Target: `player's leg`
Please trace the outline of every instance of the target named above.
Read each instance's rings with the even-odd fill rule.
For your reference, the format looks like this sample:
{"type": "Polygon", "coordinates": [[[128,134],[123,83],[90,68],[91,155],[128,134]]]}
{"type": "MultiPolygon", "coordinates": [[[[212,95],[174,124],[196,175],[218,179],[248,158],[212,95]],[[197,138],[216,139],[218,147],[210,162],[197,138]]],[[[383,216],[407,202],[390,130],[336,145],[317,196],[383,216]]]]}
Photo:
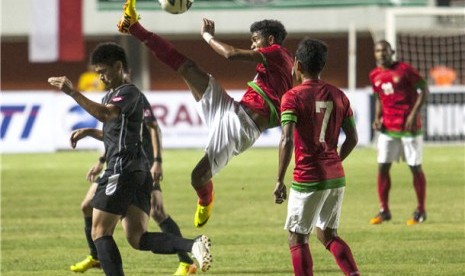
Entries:
{"type": "Polygon", "coordinates": [[[389,207],[389,194],[391,186],[390,169],[393,161],[400,159],[401,149],[401,143],[400,139],[394,138],[382,133],[379,134],[377,147],[378,153],[377,162],[378,162],[377,185],[377,191],[380,204],[380,209],[378,213],[375,217],[370,220],[370,224],[380,224],[384,221],[388,221],[391,219],[391,215],[389,207]]]}
{"type": "MultiPolygon", "coordinates": [[[[164,207],[162,196],[162,192],[159,184],[155,184],[153,190],[151,194],[151,204],[150,215],[157,223],[161,229],[165,233],[170,233],[175,235],[179,237],[182,237],[181,231],[175,221],[165,212],[164,207]]],[[[178,256],[180,263],[174,275],[185,275],[194,274],[196,270],[196,267],[193,261],[186,252],[179,252],[178,256]]]]}
{"type": "Polygon", "coordinates": [[[421,166],[422,160],[423,137],[424,136],[420,135],[415,137],[408,137],[402,138],[403,148],[406,162],[411,170],[413,178],[413,184],[417,198],[417,206],[413,214],[413,217],[407,221],[407,225],[412,225],[424,222],[427,217],[425,208],[426,190],[426,178],[421,166]]]}
{"type": "Polygon", "coordinates": [[[313,262],[308,241],[308,237],[312,230],[316,222],[317,216],[321,210],[324,197],[325,196],[324,191],[310,191],[312,192],[296,191],[291,187],[288,198],[287,214],[284,229],[288,230],[289,233],[288,238],[289,247],[295,276],[296,275],[313,275],[313,262]]]}
{"type": "Polygon", "coordinates": [[[113,233],[116,226],[121,217],[121,216],[93,208],[93,219],[92,236],[98,252],[100,264],[106,275],[116,275],[114,276],[124,275],[121,256],[117,245],[113,237],[113,233]]]}
{"type": "Polygon", "coordinates": [[[97,250],[92,239],[92,233],[91,235],[92,227],[92,208],[90,205],[91,200],[93,197],[97,188],[98,183],[92,183],[89,188],[81,204],[81,209],[83,213],[85,225],[84,230],[85,235],[90,252],[89,256],[88,256],[83,260],[77,263],[70,266],[70,269],[75,272],[84,272],[91,268],[100,268],[100,263],[97,254],[97,250]]]}
{"type": "Polygon", "coordinates": [[[208,237],[202,235],[195,239],[188,239],[176,236],[170,233],[148,232],[146,231],[148,216],[144,211],[134,205],[130,205],[127,210],[126,214],[122,220],[122,224],[126,234],[126,237],[129,243],[133,248],[144,251],[150,251],[156,254],[174,254],[180,252],[191,252],[199,264],[199,266],[203,271],[207,271],[211,267],[210,240],[208,237]]]}
{"type": "Polygon", "coordinates": [[[191,183],[196,192],[198,196],[197,209],[194,218],[194,225],[197,227],[201,227],[205,225],[208,221],[210,217],[213,204],[213,187],[211,167],[209,159],[207,154],[205,154],[193,170],[191,176],[191,183]]]}
{"type": "Polygon", "coordinates": [[[351,251],[350,248],[345,241],[338,237],[337,232],[339,225],[341,211],[345,188],[341,186],[341,188],[330,189],[324,191],[325,195],[321,210],[320,210],[316,224],[316,233],[318,238],[328,251],[329,250],[334,257],[336,262],[345,275],[360,275],[351,251]]]}
{"type": "Polygon", "coordinates": [[[317,236],[319,240],[325,247],[334,257],[336,262],[345,275],[360,275],[356,263],[354,259],[350,248],[348,244],[337,235],[337,229],[333,229],[328,227],[324,230],[317,227],[316,230],[317,236]]]}
{"type": "Polygon", "coordinates": [[[308,235],[305,235],[289,231],[288,240],[289,248],[291,256],[292,263],[293,265],[294,275],[298,275],[309,276],[313,275],[313,260],[311,255],[310,248],[308,242],[308,235]]]}
{"type": "Polygon", "coordinates": [[[156,34],[147,30],[138,22],[139,18],[135,8],[135,0],[127,0],[124,9],[123,15],[118,24],[119,31],[125,33],[129,33],[138,39],[147,46],[154,56],[180,74],[189,87],[196,101],[200,100],[209,83],[209,75],[199,68],[196,63],[186,57],[178,51],[173,44],[156,34]]]}

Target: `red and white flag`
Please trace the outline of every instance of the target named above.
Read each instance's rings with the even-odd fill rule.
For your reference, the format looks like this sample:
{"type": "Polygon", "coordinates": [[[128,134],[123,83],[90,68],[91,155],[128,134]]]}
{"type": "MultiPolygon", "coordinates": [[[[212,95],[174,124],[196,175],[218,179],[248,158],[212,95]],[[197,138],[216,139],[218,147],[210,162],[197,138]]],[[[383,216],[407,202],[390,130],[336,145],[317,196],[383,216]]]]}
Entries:
{"type": "Polygon", "coordinates": [[[32,14],[32,24],[29,39],[29,62],[79,61],[83,60],[85,53],[84,41],[82,29],[82,0],[31,0],[32,14]]]}

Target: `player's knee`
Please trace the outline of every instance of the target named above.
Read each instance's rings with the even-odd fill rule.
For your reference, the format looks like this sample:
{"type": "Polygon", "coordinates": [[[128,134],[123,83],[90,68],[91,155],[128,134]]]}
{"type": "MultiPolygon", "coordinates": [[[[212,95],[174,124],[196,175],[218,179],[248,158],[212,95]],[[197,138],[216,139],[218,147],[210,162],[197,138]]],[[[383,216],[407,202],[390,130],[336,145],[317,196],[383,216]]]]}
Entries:
{"type": "Polygon", "coordinates": [[[296,245],[308,243],[308,235],[299,234],[294,232],[289,232],[288,239],[289,248],[296,245]]]}
{"type": "Polygon", "coordinates": [[[164,212],[163,208],[152,208],[150,212],[150,216],[159,224],[164,221],[168,217],[166,213],[164,212]]]}
{"type": "Polygon", "coordinates": [[[316,228],[316,234],[318,239],[322,244],[322,245],[326,247],[330,241],[337,237],[337,230],[335,229],[327,228],[324,230],[319,229],[321,228],[316,228]]]}
{"type": "Polygon", "coordinates": [[[133,235],[131,236],[127,236],[126,238],[131,247],[135,249],[140,249],[140,243],[141,235],[133,235]]]}

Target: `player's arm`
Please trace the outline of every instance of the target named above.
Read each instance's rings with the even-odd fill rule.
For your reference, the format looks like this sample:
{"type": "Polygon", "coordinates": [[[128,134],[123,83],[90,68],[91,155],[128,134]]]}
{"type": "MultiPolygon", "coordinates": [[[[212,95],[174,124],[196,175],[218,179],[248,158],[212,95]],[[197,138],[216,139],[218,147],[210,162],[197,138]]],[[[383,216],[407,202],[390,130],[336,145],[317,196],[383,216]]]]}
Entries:
{"type": "Polygon", "coordinates": [[[156,182],[160,182],[163,178],[162,165],[162,148],[161,131],[159,126],[156,121],[145,122],[145,125],[149,131],[151,138],[151,142],[153,150],[154,156],[154,162],[151,168],[152,179],[156,182]]]}
{"type": "Polygon", "coordinates": [[[75,130],[71,133],[70,139],[70,143],[73,150],[76,146],[78,141],[86,137],[91,137],[100,141],[104,140],[103,139],[103,134],[102,130],[93,128],[83,128],[75,130]]]}
{"type": "Polygon", "coordinates": [[[409,115],[406,120],[405,126],[405,130],[413,132],[416,131],[416,120],[419,115],[421,108],[426,101],[429,93],[429,89],[428,86],[425,81],[422,81],[418,87],[417,85],[417,90],[419,93],[416,101],[409,115]]]}
{"type": "Polygon", "coordinates": [[[293,135],[295,126],[295,121],[286,121],[288,122],[283,122],[282,131],[279,147],[279,157],[278,174],[277,181],[274,192],[275,199],[275,203],[280,204],[285,200],[287,196],[286,191],[286,187],[284,184],[284,180],[288,166],[289,166],[292,157],[294,146],[294,139],[293,135]]]}
{"type": "Polygon", "coordinates": [[[378,94],[374,94],[375,100],[375,109],[374,120],[372,126],[373,129],[376,130],[381,130],[382,127],[382,123],[381,119],[382,115],[382,106],[381,101],[378,94]]]}
{"type": "Polygon", "coordinates": [[[339,151],[339,155],[342,162],[349,154],[350,154],[357,144],[358,142],[358,134],[356,128],[355,122],[353,117],[350,117],[345,119],[343,123],[342,128],[345,134],[345,139],[341,146],[339,151]]]}
{"type": "Polygon", "coordinates": [[[106,122],[119,116],[121,111],[119,107],[109,104],[110,105],[105,105],[92,101],[86,97],[80,92],[74,89],[72,82],[65,76],[60,77],[51,77],[47,80],[51,85],[56,87],[71,97],[83,108],[90,114],[97,119],[102,122],[106,122]]]}
{"type": "Polygon", "coordinates": [[[87,180],[88,181],[92,183],[96,180],[98,175],[100,174],[103,169],[105,162],[106,162],[105,153],[101,153],[103,154],[99,156],[98,160],[89,170],[86,176],[87,180]]]}
{"type": "Polygon", "coordinates": [[[234,61],[248,61],[257,63],[261,63],[263,61],[263,57],[261,53],[257,51],[245,49],[238,49],[233,46],[220,41],[214,37],[215,30],[215,26],[214,21],[204,18],[203,21],[203,28],[202,26],[201,34],[205,40],[209,45],[215,52],[229,60],[234,61]]]}

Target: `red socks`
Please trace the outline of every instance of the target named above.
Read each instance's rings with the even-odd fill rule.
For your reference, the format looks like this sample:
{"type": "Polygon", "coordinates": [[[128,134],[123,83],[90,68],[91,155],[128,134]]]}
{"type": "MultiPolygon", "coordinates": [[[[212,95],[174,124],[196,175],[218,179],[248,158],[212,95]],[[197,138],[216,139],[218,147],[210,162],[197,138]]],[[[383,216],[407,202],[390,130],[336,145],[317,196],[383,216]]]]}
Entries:
{"type": "Polygon", "coordinates": [[[130,27],[130,33],[135,37],[145,44],[158,59],[169,66],[174,70],[177,71],[180,66],[186,62],[187,58],[176,50],[172,44],[166,40],[154,33],[147,31],[138,21],[130,27]]]}
{"type": "Polygon", "coordinates": [[[337,237],[328,242],[328,243],[325,247],[331,252],[335,259],[338,265],[345,275],[360,275],[354,259],[349,246],[341,239],[337,237]]]}
{"type": "Polygon", "coordinates": [[[391,182],[389,173],[383,174],[379,173],[378,176],[378,181],[377,186],[378,190],[378,194],[381,205],[381,209],[385,211],[389,211],[389,206],[388,201],[389,197],[389,193],[391,185],[391,182]]]}
{"type": "Polygon", "coordinates": [[[421,213],[425,211],[425,207],[426,189],[426,179],[423,171],[419,171],[421,172],[414,173],[413,176],[413,182],[415,191],[417,196],[418,204],[418,211],[421,212],[421,213]]]}
{"type": "Polygon", "coordinates": [[[211,180],[209,180],[204,186],[198,189],[196,189],[197,194],[199,198],[199,204],[203,206],[207,206],[212,202],[213,198],[213,184],[211,180]]]}
{"type": "Polygon", "coordinates": [[[290,247],[290,251],[294,270],[294,275],[299,276],[313,276],[313,264],[312,257],[310,251],[309,246],[306,242],[305,244],[298,244],[290,247]]]}

